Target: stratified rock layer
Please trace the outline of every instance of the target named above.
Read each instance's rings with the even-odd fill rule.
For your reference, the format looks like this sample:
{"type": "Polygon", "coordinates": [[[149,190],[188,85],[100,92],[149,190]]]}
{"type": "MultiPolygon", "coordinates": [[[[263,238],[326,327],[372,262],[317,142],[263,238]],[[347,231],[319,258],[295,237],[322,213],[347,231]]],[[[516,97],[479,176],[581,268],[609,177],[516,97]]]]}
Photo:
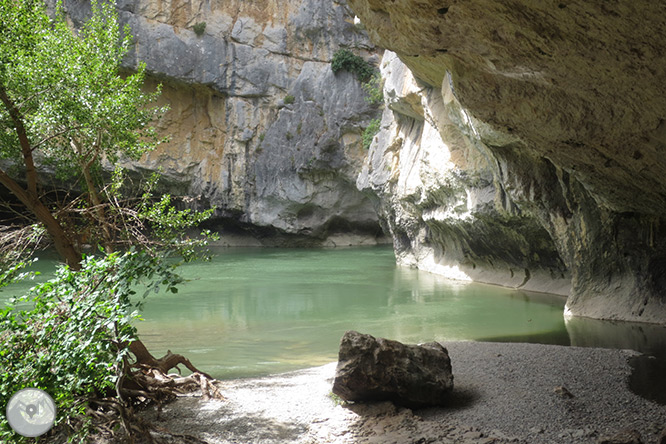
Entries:
{"type": "MultiPolygon", "coordinates": [[[[566,312],[587,317],[666,323],[666,63],[666,12],[662,3],[618,1],[560,2],[471,0],[463,2],[432,0],[352,0],[348,1],[376,43],[397,53],[423,90],[406,101],[412,103],[426,101],[424,121],[440,135],[446,152],[461,154],[452,170],[462,177],[451,182],[462,186],[473,219],[483,219],[496,211],[501,216],[473,223],[474,229],[458,236],[468,225],[459,221],[466,208],[457,207],[450,193],[424,207],[422,191],[413,194],[419,210],[384,214],[397,227],[407,228],[394,235],[399,245],[410,244],[406,250],[418,258],[420,238],[435,252],[435,265],[453,266],[493,262],[501,245],[519,255],[503,259],[501,268],[517,270],[510,264],[523,263],[526,270],[552,270],[552,275],[571,275],[571,289],[566,312]],[[485,187],[488,209],[477,211],[479,200],[470,198],[485,187]],[[419,238],[412,232],[427,229],[419,238]],[[448,223],[455,212],[457,221],[448,223]]],[[[386,190],[380,179],[378,153],[373,151],[370,179],[359,179],[361,187],[386,190]]],[[[395,126],[384,116],[385,140],[395,140],[395,129],[410,111],[403,104],[396,108],[395,126]]],[[[375,150],[403,153],[402,143],[383,146],[381,133],[375,150]]],[[[485,279],[505,283],[505,272],[497,279],[485,279]]],[[[411,114],[412,121],[419,122],[419,112],[411,114]]]]}
{"type": "MultiPolygon", "coordinates": [[[[164,86],[160,101],[171,108],[159,124],[161,131],[171,139],[132,168],[151,171],[162,168],[167,191],[197,199],[200,206],[216,205],[217,228],[243,229],[261,238],[281,238],[287,243],[311,240],[316,243],[338,233],[357,233],[369,239],[382,234],[376,214],[368,197],[356,189],[355,181],[365,155],[360,140],[363,129],[377,113],[377,108],[367,103],[360,82],[349,72],[332,73],[329,62],[339,47],[350,48],[372,62],[376,62],[375,50],[364,31],[353,24],[353,15],[344,1],[322,2],[311,0],[278,1],[268,0],[209,2],[197,0],[155,2],[147,0],[121,0],[118,4],[121,22],[130,26],[135,46],[124,62],[130,70],[144,61],[154,86],[160,81],[164,86]]],[[[67,11],[75,24],[84,20],[90,8],[89,1],[66,0],[67,11]]]]}
{"type": "Polygon", "coordinates": [[[446,348],[436,342],[418,345],[406,345],[396,341],[371,336],[353,331],[347,331],[342,338],[339,351],[339,359],[332,391],[343,399],[349,401],[366,401],[389,400],[396,404],[414,408],[441,405],[445,403],[453,387],[453,378],[451,364],[446,348]]]}

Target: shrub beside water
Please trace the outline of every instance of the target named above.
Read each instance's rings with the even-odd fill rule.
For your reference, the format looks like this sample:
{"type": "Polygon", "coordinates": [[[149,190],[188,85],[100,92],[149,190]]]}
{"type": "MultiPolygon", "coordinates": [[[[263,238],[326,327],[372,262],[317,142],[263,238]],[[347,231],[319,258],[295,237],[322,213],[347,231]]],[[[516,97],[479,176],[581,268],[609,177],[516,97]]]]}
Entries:
{"type": "MultiPolygon", "coordinates": [[[[3,368],[0,374],[0,405],[6,406],[11,395],[24,388],[32,387],[44,390],[52,396],[58,408],[55,426],[74,440],[82,440],[90,430],[90,401],[115,397],[117,380],[123,375],[129,350],[128,343],[138,338],[132,321],[139,317],[140,300],[132,297],[138,287],[143,286],[146,292],[162,290],[177,292],[176,285],[183,280],[174,272],[174,266],[144,252],[132,250],[124,254],[114,253],[102,258],[87,257],[82,263],[81,271],[74,271],[66,266],[61,266],[53,279],[36,286],[26,295],[11,301],[0,313],[0,360],[3,368]]],[[[0,442],[34,442],[19,436],[11,430],[5,418],[0,415],[0,442]]]]}

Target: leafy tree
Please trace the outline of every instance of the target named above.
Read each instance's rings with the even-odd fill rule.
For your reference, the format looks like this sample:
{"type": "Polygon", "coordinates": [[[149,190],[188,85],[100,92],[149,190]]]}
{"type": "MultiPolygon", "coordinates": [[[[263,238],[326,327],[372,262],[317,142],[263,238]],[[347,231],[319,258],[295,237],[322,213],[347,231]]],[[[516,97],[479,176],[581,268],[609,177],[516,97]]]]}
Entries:
{"type": "Polygon", "coordinates": [[[78,267],[83,243],[99,243],[111,249],[117,233],[108,219],[100,174],[103,161],[117,165],[119,160],[135,160],[158,143],[155,131],[149,124],[162,110],[148,105],[160,91],[148,95],[141,90],[145,75],[145,67],[140,65],[136,73],[124,77],[119,75],[122,59],[131,45],[131,36],[126,28],[122,38],[112,3],[93,3],[93,16],[76,34],[70,29],[60,7],[56,12],[56,19],[50,20],[45,14],[43,2],[36,0],[0,0],[0,115],[0,158],[8,159],[21,167],[21,179],[15,179],[6,168],[0,168],[0,181],[46,230],[59,253],[71,267],[78,267]],[[39,171],[45,167],[53,168],[58,178],[72,181],[85,191],[76,202],[76,212],[59,202],[60,208],[55,208],[43,188],[44,177],[39,171]],[[81,221],[93,221],[86,228],[81,221]]]}
{"type": "MultiPolygon", "coordinates": [[[[26,226],[0,228],[1,257],[5,263],[0,269],[0,287],[19,276],[23,250],[48,237],[66,264],[58,270],[55,277],[0,311],[0,402],[23,387],[38,387],[51,392],[59,406],[58,424],[84,436],[88,428],[80,415],[85,413],[88,420],[101,417],[133,436],[137,431],[129,407],[134,403],[161,399],[174,390],[155,383],[159,378],[145,376],[146,369],[164,374],[177,363],[197,371],[183,356],[170,354],[158,360],[152,356],[138,339],[131,322],[136,316],[136,304],[131,297],[138,286],[174,291],[181,280],[175,272],[176,262],[164,259],[177,252],[189,261],[203,241],[188,238],[187,231],[210,216],[211,212],[176,211],[169,195],[155,199],[156,176],[149,179],[138,196],[129,195],[126,176],[120,167],[109,177],[102,167],[138,159],[160,142],[151,123],[163,110],[151,105],[158,93],[142,92],[146,68],[140,65],[134,74],[121,75],[121,61],[132,43],[128,28],[121,32],[113,4],[92,0],[92,17],[78,30],[71,30],[59,5],[53,18],[47,15],[43,0],[0,0],[0,182],[18,201],[28,222],[26,226]],[[50,189],[48,172],[70,187],[64,198],[50,189]],[[100,257],[83,256],[84,244],[91,245],[100,257]],[[113,253],[121,245],[125,253],[113,253]]],[[[20,440],[0,418],[0,441],[20,440]]],[[[208,376],[197,372],[195,379],[208,376]]]]}

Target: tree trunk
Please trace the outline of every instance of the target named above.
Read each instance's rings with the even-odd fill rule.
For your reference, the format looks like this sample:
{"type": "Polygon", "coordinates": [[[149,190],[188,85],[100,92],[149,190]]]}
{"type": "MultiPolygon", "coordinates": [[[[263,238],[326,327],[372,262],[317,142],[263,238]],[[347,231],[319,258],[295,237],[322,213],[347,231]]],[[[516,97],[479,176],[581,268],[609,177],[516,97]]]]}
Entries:
{"type": "Polygon", "coordinates": [[[45,227],[52,240],[57,251],[61,257],[71,268],[76,270],[80,269],[81,253],[77,251],[64,229],[46,206],[37,198],[32,196],[2,170],[0,170],[0,183],[7,187],[45,227]]]}
{"type": "Polygon", "coordinates": [[[37,173],[32,152],[32,146],[21,114],[8,94],[4,87],[0,87],[0,99],[6,108],[14,124],[16,133],[19,141],[26,171],[26,181],[29,189],[24,190],[21,186],[2,170],[0,170],[0,182],[8,188],[45,227],[62,259],[73,269],[80,270],[81,253],[77,251],[63,227],[39,198],[37,190],[37,173]]]}
{"type": "MultiPolygon", "coordinates": [[[[90,167],[94,159],[94,158],[90,160],[82,159],[80,164],[91,201],[94,207],[98,222],[102,230],[104,248],[108,254],[113,252],[113,237],[103,205],[96,188],[90,169],[90,167]]],[[[73,144],[81,156],[83,152],[82,148],[77,141],[73,140],[73,144]]]]}

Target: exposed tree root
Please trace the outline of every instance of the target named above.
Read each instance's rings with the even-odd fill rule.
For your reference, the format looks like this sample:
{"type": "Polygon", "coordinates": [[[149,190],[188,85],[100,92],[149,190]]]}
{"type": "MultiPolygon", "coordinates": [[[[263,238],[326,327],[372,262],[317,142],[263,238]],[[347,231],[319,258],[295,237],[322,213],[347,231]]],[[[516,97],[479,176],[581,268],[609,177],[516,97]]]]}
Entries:
{"type": "Polygon", "coordinates": [[[179,394],[190,393],[200,390],[203,399],[225,399],[216,385],[217,381],[207,374],[198,370],[188,359],[180,355],[169,352],[162,358],[155,358],[140,340],[136,340],[128,346],[136,361],[132,362],[125,360],[119,374],[115,397],[102,397],[90,400],[86,414],[95,431],[96,440],[117,443],[149,443],[162,444],[178,442],[197,444],[204,444],[206,442],[192,436],[172,433],[156,425],[147,422],[136,415],[136,411],[152,404],[158,407],[158,417],[164,404],[174,399],[179,394]],[[175,367],[180,373],[177,365],[183,365],[193,373],[188,376],[167,373],[175,367]]]}

